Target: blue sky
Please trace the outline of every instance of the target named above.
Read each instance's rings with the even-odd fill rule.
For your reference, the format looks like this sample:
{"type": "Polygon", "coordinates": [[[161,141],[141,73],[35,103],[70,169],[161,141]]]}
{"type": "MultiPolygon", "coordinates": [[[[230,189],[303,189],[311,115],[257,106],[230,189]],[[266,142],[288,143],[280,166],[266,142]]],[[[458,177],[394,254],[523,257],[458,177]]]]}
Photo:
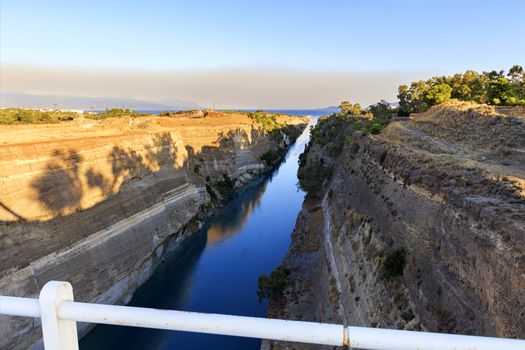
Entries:
{"type": "Polygon", "coordinates": [[[153,71],[192,71],[230,69],[294,70],[304,72],[402,72],[444,73],[452,73],[466,69],[485,70],[507,68],[514,64],[525,64],[525,1],[514,0],[482,1],[465,0],[333,1],[109,1],[42,1],[2,0],[0,19],[0,60],[4,69],[17,65],[42,68],[153,71]]]}

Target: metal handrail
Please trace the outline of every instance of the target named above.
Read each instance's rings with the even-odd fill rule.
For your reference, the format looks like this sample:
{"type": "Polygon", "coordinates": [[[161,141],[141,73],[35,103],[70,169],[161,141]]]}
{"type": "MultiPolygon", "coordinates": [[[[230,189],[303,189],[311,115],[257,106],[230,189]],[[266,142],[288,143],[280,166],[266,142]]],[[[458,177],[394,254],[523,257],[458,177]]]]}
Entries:
{"type": "Polygon", "coordinates": [[[78,350],[78,340],[76,322],[82,322],[172,330],[246,337],[337,346],[346,346],[364,349],[389,350],[474,350],[525,350],[525,340],[410,331],[348,326],[343,325],[228,315],[212,314],[136,307],[74,302],[72,287],[68,282],[51,281],[44,286],[38,299],[0,296],[0,314],[28,317],[41,318],[42,322],[44,345],[46,350],[78,350]]]}

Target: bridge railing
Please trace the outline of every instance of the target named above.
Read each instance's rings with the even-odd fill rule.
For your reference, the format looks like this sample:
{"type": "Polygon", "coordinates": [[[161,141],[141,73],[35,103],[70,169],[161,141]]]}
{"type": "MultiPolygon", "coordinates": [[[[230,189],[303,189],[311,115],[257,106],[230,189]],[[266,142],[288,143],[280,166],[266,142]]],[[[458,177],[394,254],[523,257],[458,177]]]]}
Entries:
{"type": "Polygon", "coordinates": [[[0,296],[0,314],[26,317],[41,318],[45,350],[78,350],[78,340],[76,322],[82,322],[172,330],[225,335],[325,345],[354,347],[362,349],[397,350],[525,350],[525,340],[409,331],[359,327],[346,327],[342,325],[225,315],[133,307],[74,302],[72,286],[67,282],[50,281],[46,284],[41,291],[38,299],[0,296]]]}

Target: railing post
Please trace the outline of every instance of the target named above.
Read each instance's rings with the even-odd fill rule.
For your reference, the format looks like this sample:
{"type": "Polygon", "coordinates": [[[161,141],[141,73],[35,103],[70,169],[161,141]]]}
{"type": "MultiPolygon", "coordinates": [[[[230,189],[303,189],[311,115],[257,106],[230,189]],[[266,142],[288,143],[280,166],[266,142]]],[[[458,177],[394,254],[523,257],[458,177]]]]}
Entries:
{"type": "Polygon", "coordinates": [[[40,293],[39,300],[41,311],[41,317],[44,345],[46,350],[78,350],[78,341],[76,321],[66,320],[59,320],[57,314],[57,309],[61,302],[66,301],[73,301],[73,292],[71,284],[67,282],[50,281],[45,284],[40,293]]]}

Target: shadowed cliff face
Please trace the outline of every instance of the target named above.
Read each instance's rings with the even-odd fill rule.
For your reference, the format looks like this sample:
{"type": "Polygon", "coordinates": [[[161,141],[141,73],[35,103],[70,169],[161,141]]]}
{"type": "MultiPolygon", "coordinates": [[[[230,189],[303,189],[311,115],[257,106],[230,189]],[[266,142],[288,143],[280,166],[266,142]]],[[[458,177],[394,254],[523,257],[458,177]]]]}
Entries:
{"type": "Polygon", "coordinates": [[[318,321],[342,321],[351,325],[525,338],[525,268],[523,257],[525,253],[525,161],[525,111],[521,108],[503,108],[451,102],[433,108],[421,115],[414,115],[408,120],[393,121],[378,135],[365,135],[353,129],[354,123],[350,120],[348,129],[339,127],[349,138],[339,153],[333,151],[335,137],[330,137],[335,120],[328,120],[314,131],[319,142],[310,145],[303,159],[303,172],[321,164],[330,170],[316,192],[312,190],[298,219],[291,246],[283,265],[292,271],[282,298],[272,298],[269,314],[273,316],[318,321]]]}

